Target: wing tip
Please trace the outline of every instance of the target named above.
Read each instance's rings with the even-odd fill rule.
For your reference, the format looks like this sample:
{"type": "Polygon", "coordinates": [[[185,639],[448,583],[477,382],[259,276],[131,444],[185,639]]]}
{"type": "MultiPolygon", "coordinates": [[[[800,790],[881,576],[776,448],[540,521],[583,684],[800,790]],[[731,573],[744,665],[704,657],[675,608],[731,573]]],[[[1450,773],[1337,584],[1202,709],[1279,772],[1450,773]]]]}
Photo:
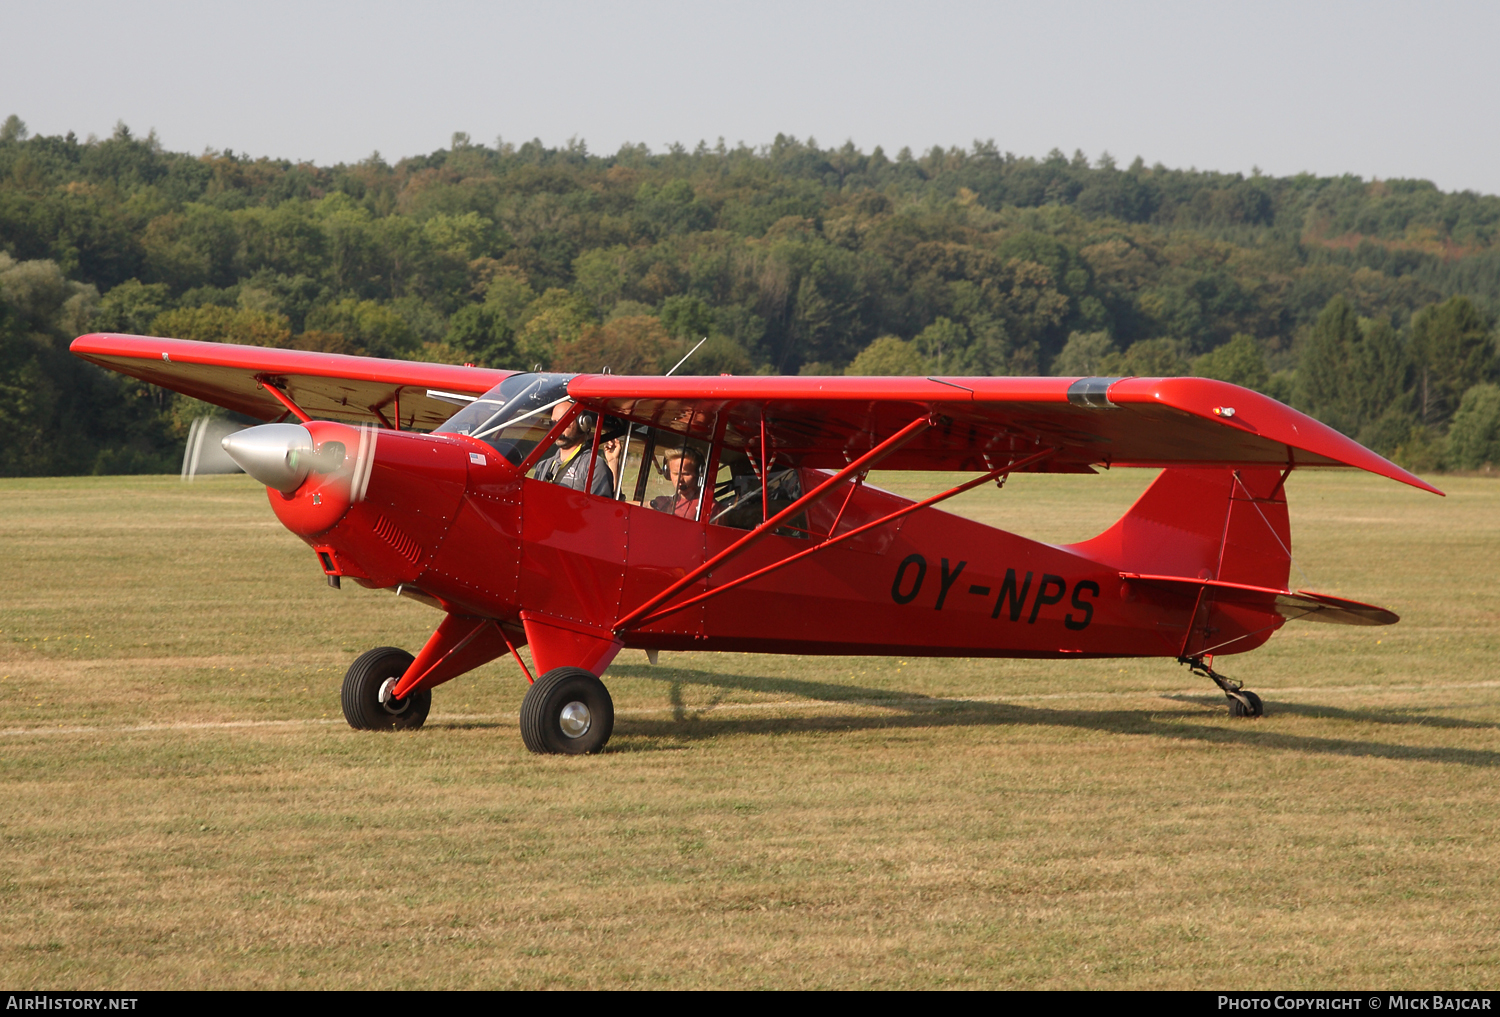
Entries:
{"type": "Polygon", "coordinates": [[[1247,408],[1258,419],[1251,429],[1269,439],[1343,465],[1401,482],[1414,488],[1445,497],[1445,492],[1326,424],[1261,392],[1214,379],[1185,376],[1165,378],[1130,377],[1118,379],[1108,393],[1112,402],[1158,402],[1229,427],[1242,427],[1247,408]]]}

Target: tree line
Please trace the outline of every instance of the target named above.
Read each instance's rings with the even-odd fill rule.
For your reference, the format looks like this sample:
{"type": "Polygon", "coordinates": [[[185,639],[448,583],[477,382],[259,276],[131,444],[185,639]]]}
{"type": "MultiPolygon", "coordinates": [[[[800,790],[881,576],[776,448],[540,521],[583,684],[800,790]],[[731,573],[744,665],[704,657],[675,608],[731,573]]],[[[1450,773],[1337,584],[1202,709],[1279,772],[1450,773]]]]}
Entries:
{"type": "Polygon", "coordinates": [[[1500,462],[1500,369],[1494,325],[1500,309],[1500,196],[1442,192],[1427,181],[1226,174],[1072,156],[1020,157],[989,144],[891,155],[779,136],[768,146],[624,147],[612,154],[592,154],[585,144],[478,143],[459,133],[447,149],[390,163],[379,156],[329,167],[224,152],[175,153],[121,125],[107,139],[31,135],[13,114],[0,135],[0,475],[171,470],[189,421],[203,408],[182,397],[101,372],[66,355],[75,334],[106,330],[512,368],[657,373],[702,336],[710,337],[690,365],[697,373],[1196,374],[1237,382],[1281,398],[1411,467],[1473,469],[1500,462]]]}

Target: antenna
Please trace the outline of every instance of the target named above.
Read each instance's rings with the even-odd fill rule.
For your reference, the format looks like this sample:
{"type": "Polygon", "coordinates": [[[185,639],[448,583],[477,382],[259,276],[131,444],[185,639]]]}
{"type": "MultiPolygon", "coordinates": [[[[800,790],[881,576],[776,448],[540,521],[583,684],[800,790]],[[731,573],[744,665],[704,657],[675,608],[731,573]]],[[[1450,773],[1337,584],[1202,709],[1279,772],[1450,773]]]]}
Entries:
{"type": "Polygon", "coordinates": [[[664,376],[670,376],[684,363],[706,342],[708,337],[705,336],[680,360],[670,370],[666,372],[664,376]]]}

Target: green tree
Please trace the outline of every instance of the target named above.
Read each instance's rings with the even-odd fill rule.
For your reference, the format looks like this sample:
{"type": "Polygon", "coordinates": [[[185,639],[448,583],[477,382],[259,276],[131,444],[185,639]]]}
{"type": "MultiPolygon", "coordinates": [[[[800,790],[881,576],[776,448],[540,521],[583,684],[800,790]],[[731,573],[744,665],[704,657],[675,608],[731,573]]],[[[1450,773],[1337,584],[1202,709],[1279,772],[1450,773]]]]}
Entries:
{"type": "Polygon", "coordinates": [[[1455,469],[1476,470],[1487,467],[1500,466],[1500,384],[1482,383],[1472,387],[1463,394],[1459,408],[1455,414],[1448,435],[1447,455],[1449,464],[1455,469]]]}
{"type": "Polygon", "coordinates": [[[201,204],[188,204],[179,212],[170,212],[152,219],[146,226],[141,239],[145,254],[146,267],[154,281],[164,282],[176,292],[206,285],[225,287],[233,285],[244,265],[242,241],[237,223],[231,214],[219,208],[201,204]]]}
{"type": "Polygon", "coordinates": [[[911,344],[916,354],[937,374],[960,374],[967,373],[964,368],[970,359],[970,346],[973,338],[967,329],[946,317],[939,317],[915,336],[911,344]]]}
{"type": "Polygon", "coordinates": [[[662,303],[659,315],[662,324],[669,335],[678,339],[695,341],[709,334],[714,328],[714,318],[712,310],[706,302],[695,296],[676,295],[666,298],[662,303]]]}
{"type": "Polygon", "coordinates": [[[1109,334],[1100,332],[1073,332],[1052,365],[1053,375],[1068,377],[1092,377],[1100,375],[1107,357],[1118,352],[1109,334]]]}
{"type": "Polygon", "coordinates": [[[851,376],[913,376],[925,374],[924,359],[913,342],[905,341],[895,336],[883,336],[875,340],[857,355],[844,373],[851,376]]]}
{"type": "Polygon", "coordinates": [[[232,215],[243,239],[245,271],[252,273],[264,270],[290,277],[302,276],[315,277],[326,271],[328,254],[325,231],[314,214],[314,204],[301,200],[289,200],[271,208],[254,207],[238,210],[232,215]]]}
{"type": "MultiPolygon", "coordinates": [[[[678,372],[687,375],[747,374],[753,370],[753,361],[743,347],[729,337],[721,335],[711,335],[678,372]]],[[[688,349],[693,348],[684,342],[688,349]]]]}
{"type": "Polygon", "coordinates": [[[620,317],[602,325],[588,324],[574,337],[556,344],[551,367],[559,371],[600,372],[606,369],[615,374],[642,375],[660,374],[672,365],[667,362],[671,341],[660,321],[654,316],[620,317]]]}
{"type": "Polygon", "coordinates": [[[573,268],[576,290],[592,304],[596,313],[601,317],[620,299],[629,281],[628,263],[630,250],[624,245],[614,245],[606,248],[598,248],[584,252],[574,259],[573,268]]]}
{"type": "Polygon", "coordinates": [[[1303,348],[1298,364],[1294,403],[1298,408],[1347,434],[1358,431],[1359,416],[1354,394],[1351,390],[1351,369],[1360,337],[1358,317],[1344,296],[1334,296],[1319,315],[1303,348]]]}
{"type": "Polygon", "coordinates": [[[224,342],[248,345],[278,347],[287,346],[291,337],[290,323],[286,317],[259,311],[231,308],[215,305],[204,305],[199,307],[170,310],[157,315],[150,324],[150,333],[164,337],[211,342],[224,342]]]}
{"type": "Polygon", "coordinates": [[[147,333],[151,323],[169,304],[168,287],[163,283],[145,284],[133,278],[111,289],[100,301],[98,326],[101,330],[139,334],[147,333]]]}
{"type": "Polygon", "coordinates": [[[1192,365],[1193,372],[1199,376],[1228,382],[1261,392],[1267,391],[1270,378],[1261,346],[1251,335],[1240,333],[1232,337],[1229,342],[1195,359],[1192,365]]]}
{"type": "Polygon", "coordinates": [[[1417,374],[1416,396],[1418,413],[1425,424],[1442,424],[1451,419],[1464,392],[1485,378],[1495,359],[1488,323],[1468,298],[1457,296],[1439,304],[1425,308],[1413,318],[1411,351],[1417,374]]]}
{"type": "Polygon", "coordinates": [[[1401,404],[1393,404],[1380,416],[1361,429],[1357,439],[1368,448],[1388,458],[1394,458],[1399,448],[1411,445],[1414,433],[1428,430],[1418,420],[1415,414],[1401,404]]]}
{"type": "Polygon", "coordinates": [[[537,298],[536,293],[521,274],[506,266],[500,266],[499,270],[490,274],[481,287],[484,297],[484,304],[514,330],[519,328],[524,321],[527,310],[537,298]]]}
{"type": "Polygon", "coordinates": [[[591,322],[587,306],[580,297],[563,288],[552,288],[536,299],[524,312],[524,322],[517,331],[515,343],[517,353],[523,366],[528,369],[537,363],[546,366],[552,363],[558,350],[578,339],[591,322]]]}
{"type": "Polygon", "coordinates": [[[487,303],[464,306],[449,319],[449,326],[444,342],[463,353],[470,361],[487,367],[518,369],[526,365],[520,364],[516,355],[515,330],[500,311],[487,303]]]}
{"type": "Polygon", "coordinates": [[[343,336],[361,352],[377,357],[406,358],[416,354],[419,340],[408,321],[388,305],[376,301],[347,298],[331,304],[316,308],[307,316],[308,329],[343,336]]]}
{"type": "Polygon", "coordinates": [[[1408,354],[1398,334],[1387,320],[1360,318],[1360,341],[1351,360],[1350,404],[1361,429],[1368,427],[1394,406],[1405,407],[1410,371],[1408,354]]]}
{"type": "Polygon", "coordinates": [[[1101,366],[1103,375],[1147,377],[1172,377],[1187,374],[1188,366],[1181,356],[1178,343],[1168,338],[1157,338],[1135,342],[1122,354],[1109,354],[1104,357],[1101,366]]]}

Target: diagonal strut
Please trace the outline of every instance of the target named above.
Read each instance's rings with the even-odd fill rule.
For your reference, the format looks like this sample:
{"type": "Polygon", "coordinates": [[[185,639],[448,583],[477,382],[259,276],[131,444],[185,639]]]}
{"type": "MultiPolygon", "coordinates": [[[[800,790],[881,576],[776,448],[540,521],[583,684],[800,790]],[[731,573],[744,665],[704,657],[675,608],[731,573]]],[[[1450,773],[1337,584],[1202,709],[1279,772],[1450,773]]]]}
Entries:
{"type": "MultiPolygon", "coordinates": [[[[878,519],[854,528],[836,536],[830,536],[812,547],[805,549],[762,568],[682,601],[659,608],[644,617],[635,619],[634,626],[641,627],[680,610],[712,598],[848,539],[896,520],[914,512],[965,492],[984,483],[1039,461],[1053,454],[1056,449],[1049,448],[1042,451],[1002,466],[958,486],[897,510],[878,519]]],[[[623,626],[617,622],[616,631],[623,626]]]]}
{"type": "Polygon", "coordinates": [[[811,492],[806,494],[738,540],[616,621],[611,628],[617,632],[630,627],[641,618],[712,570],[742,553],[787,520],[819,501],[850,476],[866,470],[903,446],[918,434],[935,425],[931,414],[919,417],[848,465],[811,492]]]}

